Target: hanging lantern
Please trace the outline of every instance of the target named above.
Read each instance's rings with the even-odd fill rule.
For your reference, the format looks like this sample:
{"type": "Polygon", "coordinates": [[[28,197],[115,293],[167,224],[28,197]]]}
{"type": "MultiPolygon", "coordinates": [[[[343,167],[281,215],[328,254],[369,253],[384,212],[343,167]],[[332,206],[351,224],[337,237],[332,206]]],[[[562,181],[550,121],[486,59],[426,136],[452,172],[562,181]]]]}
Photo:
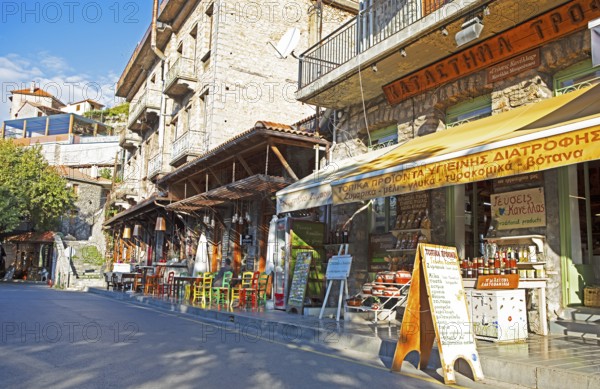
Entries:
{"type": "Polygon", "coordinates": [[[155,231],[166,231],[166,222],[163,216],[158,216],[156,220],[155,231]]]}
{"type": "Polygon", "coordinates": [[[122,238],[125,239],[130,239],[131,237],[131,228],[129,227],[125,227],[123,231],[122,238]]]}
{"type": "Polygon", "coordinates": [[[142,226],[139,224],[135,224],[134,227],[133,232],[133,236],[136,237],[141,237],[142,235],[142,226]]]}

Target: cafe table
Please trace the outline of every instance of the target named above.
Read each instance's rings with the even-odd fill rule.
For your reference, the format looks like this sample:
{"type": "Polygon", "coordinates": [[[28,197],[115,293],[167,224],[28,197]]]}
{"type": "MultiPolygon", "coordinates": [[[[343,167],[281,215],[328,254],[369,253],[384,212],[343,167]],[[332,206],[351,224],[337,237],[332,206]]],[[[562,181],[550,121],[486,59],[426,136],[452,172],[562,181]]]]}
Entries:
{"type": "Polygon", "coordinates": [[[175,297],[180,298],[181,289],[185,282],[189,282],[192,288],[192,292],[190,295],[190,299],[193,299],[193,285],[197,283],[202,282],[203,278],[200,276],[195,277],[191,276],[174,276],[173,295],[175,297]]]}

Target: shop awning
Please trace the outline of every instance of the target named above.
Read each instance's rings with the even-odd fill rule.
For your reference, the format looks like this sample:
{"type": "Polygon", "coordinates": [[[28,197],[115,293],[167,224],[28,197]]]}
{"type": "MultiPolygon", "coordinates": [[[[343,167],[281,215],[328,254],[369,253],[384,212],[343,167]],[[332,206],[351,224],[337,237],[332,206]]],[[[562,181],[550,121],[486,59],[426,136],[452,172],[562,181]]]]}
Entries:
{"type": "Polygon", "coordinates": [[[294,181],[282,177],[257,174],[234,182],[227,185],[224,185],[169,205],[165,208],[169,210],[182,211],[192,211],[204,208],[218,205],[223,203],[272,193],[289,185],[294,181]]]}
{"type": "Polygon", "coordinates": [[[362,166],[392,151],[393,147],[387,147],[364,154],[331,163],[324,168],[300,180],[277,192],[277,213],[284,213],[332,204],[333,200],[332,194],[331,183],[335,180],[346,176],[355,171],[362,166]]]}
{"type": "Polygon", "coordinates": [[[396,147],[388,153],[360,167],[344,177],[332,182],[334,203],[346,203],[428,189],[540,171],[591,160],[600,159],[600,85],[556,97],[429,135],[416,138],[396,147]]]}

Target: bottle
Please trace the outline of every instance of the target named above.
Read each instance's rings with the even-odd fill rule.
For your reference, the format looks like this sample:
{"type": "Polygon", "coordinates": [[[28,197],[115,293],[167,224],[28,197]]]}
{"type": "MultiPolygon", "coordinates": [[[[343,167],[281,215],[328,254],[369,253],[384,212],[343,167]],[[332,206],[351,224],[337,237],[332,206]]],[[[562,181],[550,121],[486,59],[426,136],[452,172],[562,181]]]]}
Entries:
{"type": "Polygon", "coordinates": [[[465,278],[473,278],[473,266],[470,260],[471,259],[467,259],[467,277],[465,278]]]}
{"type": "Polygon", "coordinates": [[[494,274],[496,275],[500,275],[500,271],[501,263],[500,256],[498,252],[496,252],[494,260],[494,274]]]}

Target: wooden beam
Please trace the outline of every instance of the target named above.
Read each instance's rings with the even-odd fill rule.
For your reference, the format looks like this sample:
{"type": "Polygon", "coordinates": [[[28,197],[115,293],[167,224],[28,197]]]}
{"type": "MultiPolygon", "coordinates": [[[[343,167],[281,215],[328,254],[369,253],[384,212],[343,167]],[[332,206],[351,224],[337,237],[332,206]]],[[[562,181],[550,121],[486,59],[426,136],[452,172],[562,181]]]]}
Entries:
{"type": "Polygon", "coordinates": [[[248,174],[250,176],[254,175],[252,171],[247,163],[242,156],[238,155],[237,158],[245,170],[248,174]]]}
{"type": "Polygon", "coordinates": [[[311,149],[315,147],[315,145],[324,146],[324,145],[320,143],[310,142],[304,142],[301,140],[297,140],[285,138],[275,138],[271,140],[273,144],[280,144],[298,147],[305,148],[311,148],[311,149]]]}
{"type": "Polygon", "coordinates": [[[70,115],[69,124],[69,133],[68,131],[69,136],[72,135],[73,129],[74,119],[74,115],[72,114],[70,115]]]}
{"type": "Polygon", "coordinates": [[[271,144],[271,149],[280,161],[290,176],[296,181],[300,180],[288,163],[277,147],[278,146],[272,145],[271,144]]]}
{"type": "Polygon", "coordinates": [[[94,124],[93,137],[96,137],[98,132],[98,128],[99,124],[97,123],[94,124]]]}
{"type": "Polygon", "coordinates": [[[223,184],[221,180],[219,178],[215,173],[212,168],[209,167],[207,170],[211,173],[217,182],[220,186],[223,186],[223,184]]]}
{"type": "Polygon", "coordinates": [[[50,124],[50,116],[47,116],[45,128],[45,136],[49,136],[50,124]]]}
{"type": "Polygon", "coordinates": [[[198,194],[201,193],[202,193],[202,189],[192,180],[188,180],[188,181],[194,189],[198,194]]]}

